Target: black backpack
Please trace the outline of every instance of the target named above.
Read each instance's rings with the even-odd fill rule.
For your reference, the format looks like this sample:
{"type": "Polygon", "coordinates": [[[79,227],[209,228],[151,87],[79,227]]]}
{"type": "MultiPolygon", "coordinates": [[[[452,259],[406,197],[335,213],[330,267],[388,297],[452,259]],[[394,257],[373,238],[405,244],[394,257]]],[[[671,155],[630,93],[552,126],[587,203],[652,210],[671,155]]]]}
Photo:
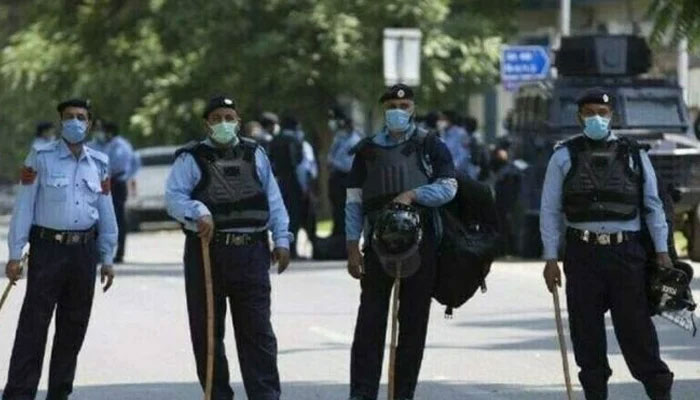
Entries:
{"type": "Polygon", "coordinates": [[[458,191],[454,199],[440,209],[443,226],[443,234],[438,253],[436,280],[433,296],[438,302],[446,306],[445,316],[450,319],[454,309],[466,303],[480,287],[484,293],[486,289],[485,281],[493,261],[500,254],[500,237],[499,226],[493,194],[488,186],[464,176],[458,176],[458,191]]]}

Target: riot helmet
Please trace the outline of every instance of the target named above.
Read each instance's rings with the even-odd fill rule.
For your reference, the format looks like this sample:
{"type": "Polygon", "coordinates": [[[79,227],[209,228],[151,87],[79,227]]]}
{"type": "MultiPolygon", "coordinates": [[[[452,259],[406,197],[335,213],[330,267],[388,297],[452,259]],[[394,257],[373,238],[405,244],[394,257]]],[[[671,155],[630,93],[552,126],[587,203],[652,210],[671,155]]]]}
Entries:
{"type": "Polygon", "coordinates": [[[404,278],[412,275],[419,269],[421,262],[419,249],[423,234],[421,224],[420,214],[417,208],[413,206],[392,202],[379,212],[375,220],[371,240],[371,244],[381,263],[384,270],[389,276],[404,278]]]}

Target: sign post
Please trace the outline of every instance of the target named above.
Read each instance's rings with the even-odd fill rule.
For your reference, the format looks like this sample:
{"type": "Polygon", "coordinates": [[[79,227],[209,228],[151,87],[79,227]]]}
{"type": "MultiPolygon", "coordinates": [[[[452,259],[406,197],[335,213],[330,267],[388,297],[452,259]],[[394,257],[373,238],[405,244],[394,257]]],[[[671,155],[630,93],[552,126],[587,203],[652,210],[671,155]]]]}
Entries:
{"type": "Polygon", "coordinates": [[[504,46],[501,57],[501,79],[507,89],[512,91],[516,89],[519,83],[531,81],[543,80],[549,77],[551,63],[548,48],[543,46],[504,46]]]}
{"type": "Polygon", "coordinates": [[[392,28],[386,28],[384,30],[383,53],[385,86],[391,86],[398,83],[403,83],[410,86],[418,86],[420,81],[421,44],[422,36],[420,29],[392,28]]]}

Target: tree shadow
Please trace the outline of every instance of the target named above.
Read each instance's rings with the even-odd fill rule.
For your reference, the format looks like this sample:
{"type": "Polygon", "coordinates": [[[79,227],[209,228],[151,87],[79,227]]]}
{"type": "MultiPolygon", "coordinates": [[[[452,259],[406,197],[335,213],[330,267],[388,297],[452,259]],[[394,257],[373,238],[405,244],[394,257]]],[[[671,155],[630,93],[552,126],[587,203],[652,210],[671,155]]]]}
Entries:
{"type": "MultiPolygon", "coordinates": [[[[564,395],[563,385],[515,385],[454,382],[430,381],[419,383],[415,398],[438,400],[461,400],[467,398],[474,400],[560,400],[564,395]]],[[[75,388],[70,400],[189,400],[202,398],[200,386],[196,383],[157,383],[80,386],[75,388]]],[[[294,382],[282,384],[282,400],[345,400],[348,396],[348,385],[328,382],[294,382]]],[[[641,384],[633,382],[610,384],[610,397],[619,400],[635,400],[646,398],[641,384]]],[[[700,380],[678,380],[674,387],[674,398],[682,400],[697,399],[700,394],[700,380]]],[[[236,400],[247,400],[241,382],[236,382],[233,386],[236,393],[236,400]]],[[[383,384],[378,399],[386,398],[386,388],[383,384]]],[[[576,399],[584,398],[581,389],[576,387],[576,399]]],[[[46,395],[42,390],[37,398],[42,398],[46,395]]]]}

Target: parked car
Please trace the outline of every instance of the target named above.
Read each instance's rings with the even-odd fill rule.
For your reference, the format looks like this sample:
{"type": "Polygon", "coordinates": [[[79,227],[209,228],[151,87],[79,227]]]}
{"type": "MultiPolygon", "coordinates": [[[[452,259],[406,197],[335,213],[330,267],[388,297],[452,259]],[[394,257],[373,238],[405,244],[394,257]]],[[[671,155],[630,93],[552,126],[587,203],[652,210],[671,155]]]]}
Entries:
{"type": "Polygon", "coordinates": [[[170,217],[167,214],[165,200],[165,185],[169,171],[174,161],[177,146],[160,146],[140,149],[136,151],[141,159],[141,168],[135,177],[135,183],[126,204],[128,227],[131,232],[139,231],[143,222],[156,222],[169,221],[170,217]]]}

